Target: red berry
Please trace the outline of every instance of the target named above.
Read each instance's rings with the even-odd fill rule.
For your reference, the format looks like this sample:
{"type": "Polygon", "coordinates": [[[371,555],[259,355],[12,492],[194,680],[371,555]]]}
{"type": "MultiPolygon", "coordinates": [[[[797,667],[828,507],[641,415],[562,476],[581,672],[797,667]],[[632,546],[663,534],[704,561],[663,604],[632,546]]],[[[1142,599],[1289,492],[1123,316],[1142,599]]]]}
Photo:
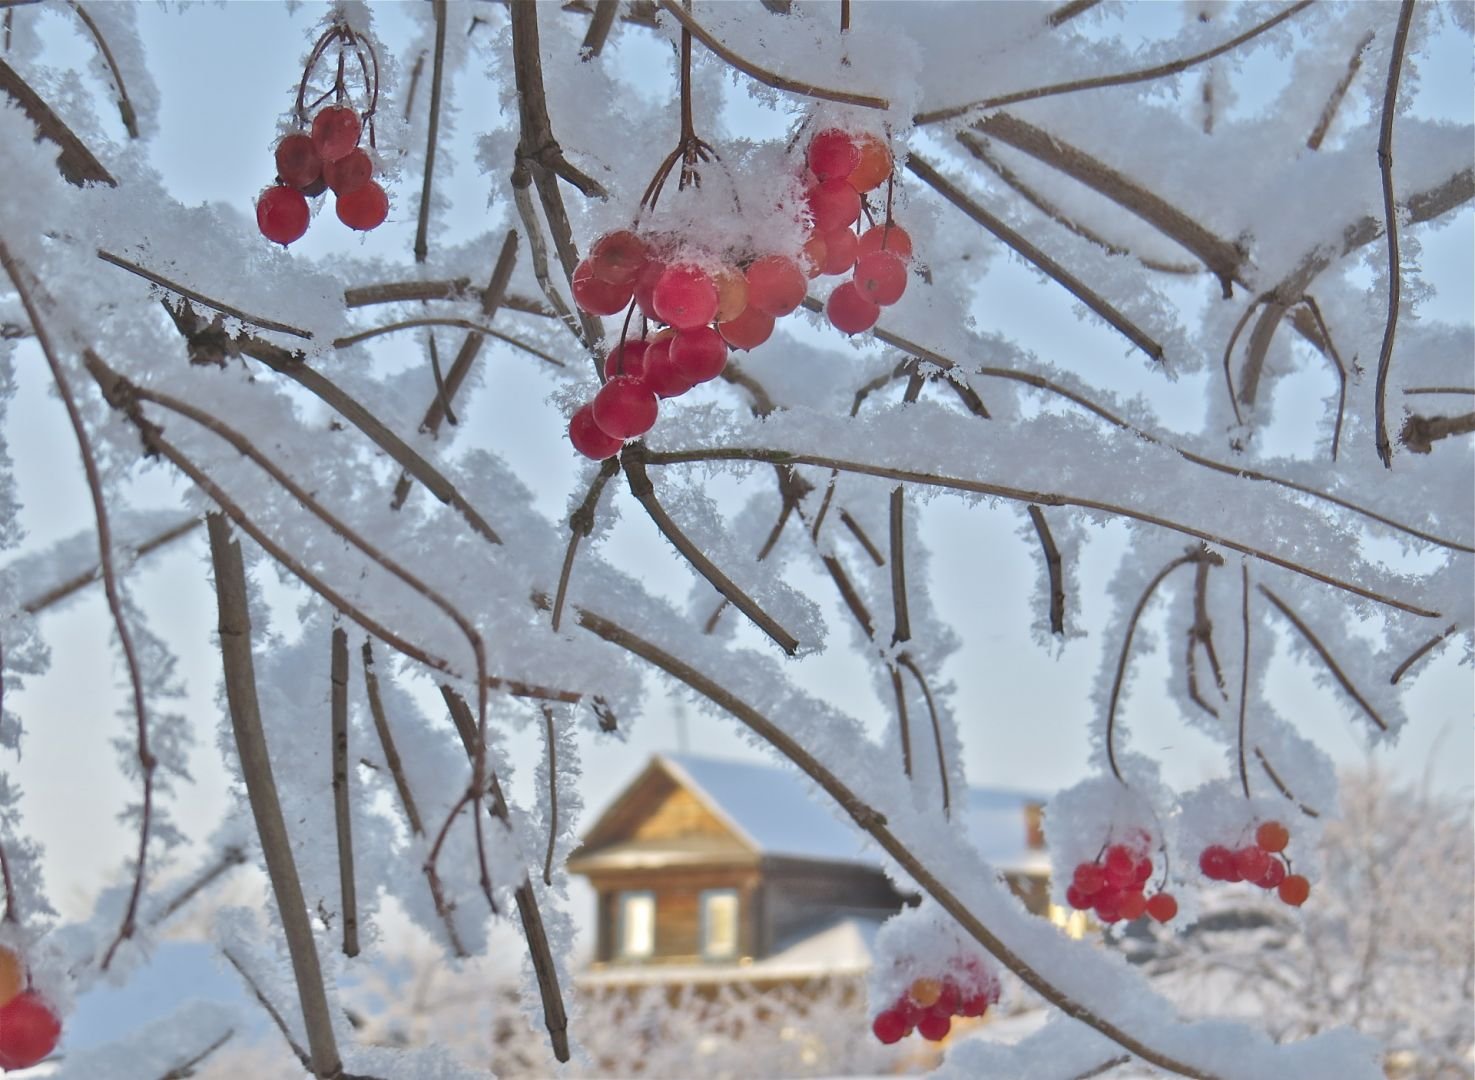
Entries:
{"type": "Polygon", "coordinates": [[[904,1017],[897,1010],[887,1009],[878,1014],[873,1021],[872,1030],[876,1037],[881,1043],[889,1045],[898,1042],[906,1034],[908,1025],[904,1017]]]}
{"type": "Polygon", "coordinates": [[[806,198],[816,231],[824,234],[851,226],[860,215],[860,194],[844,179],[823,180],[809,189],[806,198]]]}
{"type": "Polygon", "coordinates": [[[312,140],[323,163],[335,161],[347,154],[358,144],[361,128],[359,116],[353,109],[339,106],[330,106],[321,110],[314,119],[312,125],[312,140]]]}
{"type": "Polygon", "coordinates": [[[801,250],[800,262],[808,279],[818,277],[822,272],[828,256],[826,238],[818,233],[812,233],[806,241],[801,250]]]}
{"type": "Polygon", "coordinates": [[[710,276],[698,267],[690,265],[678,265],[666,269],[656,282],[652,294],[652,301],[658,319],[680,329],[685,329],[710,324],[718,307],[717,289],[710,276]]]}
{"type": "Polygon", "coordinates": [[[1121,917],[1122,894],[1109,890],[1104,890],[1094,898],[1094,905],[1097,917],[1101,922],[1109,924],[1118,921],[1121,917]]]}
{"type": "Polygon", "coordinates": [[[1088,896],[1099,892],[1106,884],[1106,876],[1104,870],[1096,863],[1081,863],[1075,870],[1073,876],[1073,884],[1083,894],[1088,896]]]}
{"type": "Polygon", "coordinates": [[[1134,890],[1125,894],[1122,898],[1119,908],[1122,920],[1131,921],[1138,919],[1147,911],[1148,901],[1142,892],[1134,890]]]}
{"type": "Polygon", "coordinates": [[[1157,893],[1147,901],[1146,910],[1148,915],[1159,923],[1166,923],[1176,916],[1178,909],[1177,901],[1170,893],[1157,893]]]}
{"type": "Polygon", "coordinates": [[[860,152],[848,134],[838,129],[827,129],[816,134],[809,144],[807,158],[810,169],[821,180],[848,177],[860,163],[860,152]]]}
{"type": "Polygon", "coordinates": [[[287,245],[300,238],[306,231],[311,217],[305,195],[295,187],[282,185],[268,188],[259,196],[256,206],[256,215],[259,229],[266,238],[280,244],[287,245]]]}
{"type": "Polygon", "coordinates": [[[17,996],[0,1010],[0,1070],[17,1070],[34,1065],[52,1053],[58,1043],[62,1026],[54,1012],[33,992],[28,991],[17,996]]]}
{"type": "Polygon", "coordinates": [[[747,270],[748,305],[775,317],[780,317],[791,313],[803,302],[807,289],[806,276],[797,262],[784,256],[771,255],[756,259],[747,270]]]}
{"type": "Polygon", "coordinates": [[[1278,859],[1271,857],[1268,862],[1265,872],[1252,882],[1261,888],[1268,890],[1277,888],[1287,876],[1285,865],[1278,859]]]}
{"type": "Polygon", "coordinates": [[[577,305],[586,312],[596,315],[610,315],[620,312],[630,303],[633,287],[629,284],[611,284],[594,276],[590,264],[587,259],[576,268],[572,281],[572,292],[577,305]]]}
{"type": "Polygon", "coordinates": [[[871,191],[892,176],[893,159],[890,150],[885,141],[875,135],[865,134],[853,138],[859,153],[859,162],[848,178],[849,182],[860,193],[871,191]]]}
{"type": "Polygon", "coordinates": [[[284,137],[278,144],[275,151],[277,174],[282,183],[300,189],[305,189],[313,185],[322,174],[322,162],[311,138],[304,134],[292,134],[284,137]]]}
{"type": "Polygon", "coordinates": [[[1065,890],[1065,897],[1069,905],[1076,910],[1085,910],[1093,906],[1092,896],[1084,892],[1077,886],[1073,884],[1065,890]]]}
{"type": "Polygon", "coordinates": [[[718,377],[726,366],[727,358],[727,345],[717,331],[706,325],[678,331],[669,348],[670,362],[694,384],[705,382],[718,377]]]}
{"type": "Polygon", "coordinates": [[[859,252],[863,254],[868,252],[886,250],[909,262],[913,254],[912,240],[905,230],[895,225],[879,225],[868,230],[859,237],[859,252]]]}
{"type": "Polygon", "coordinates": [[[1199,861],[1201,872],[1212,880],[1228,881],[1236,873],[1234,855],[1229,849],[1220,845],[1211,845],[1201,853],[1199,861]]]}
{"type": "Polygon", "coordinates": [[[1279,822],[1272,821],[1261,824],[1256,833],[1256,843],[1264,851],[1270,853],[1278,853],[1284,851],[1289,841],[1289,830],[1279,822]]]}
{"type": "Polygon", "coordinates": [[[623,441],[610,436],[598,427],[593,418],[591,405],[585,405],[574,413],[569,423],[569,438],[576,451],[594,460],[602,460],[610,457],[619,452],[623,441]]]}
{"type": "Polygon", "coordinates": [[[752,306],[748,306],[741,314],[734,319],[719,324],[718,329],[722,336],[732,348],[745,351],[750,350],[765,342],[771,336],[775,322],[774,317],[752,306]]]}
{"type": "Polygon", "coordinates": [[[325,163],[322,167],[322,175],[326,185],[340,197],[357,191],[370,182],[374,171],[373,163],[367,152],[359,148],[355,148],[335,161],[325,163]]]}
{"type": "Polygon", "coordinates": [[[848,228],[824,234],[825,256],[822,266],[822,272],[827,275],[841,275],[849,272],[854,268],[858,255],[858,239],[855,233],[848,228]]]}
{"type": "Polygon", "coordinates": [[[850,280],[839,285],[831,294],[826,304],[826,314],[831,324],[844,333],[851,335],[870,329],[879,318],[880,308],[861,293],[850,280]]]}
{"type": "Polygon", "coordinates": [[[956,1014],[961,1001],[961,997],[956,983],[949,979],[945,979],[942,983],[937,1000],[933,1006],[933,1010],[950,1016],[956,1014]]]}
{"type": "MultiPolygon", "coordinates": [[[[1310,887],[1308,880],[1300,875],[1289,875],[1281,882],[1278,888],[1278,894],[1281,900],[1288,905],[1300,907],[1309,897],[1310,887]]],[[[4,1013],[0,1013],[2,1019],[4,1013]]]]}
{"type": "Polygon", "coordinates": [[[336,211],[340,221],[354,230],[365,231],[374,229],[386,219],[389,205],[387,195],[378,183],[368,179],[362,186],[345,194],[339,195],[336,201],[336,211]]]}
{"type": "Polygon", "coordinates": [[[1108,885],[1121,889],[1134,884],[1136,880],[1136,858],[1125,845],[1115,844],[1108,848],[1104,861],[1105,876],[1108,885]]]}
{"type": "Polygon", "coordinates": [[[965,998],[960,1006],[958,1015],[965,1017],[980,1017],[984,1015],[990,1003],[990,997],[985,993],[978,993],[965,998]]]}
{"type": "Polygon", "coordinates": [[[858,288],[876,304],[884,306],[897,302],[904,292],[907,284],[907,274],[905,264],[898,256],[886,251],[878,251],[861,255],[855,264],[854,280],[858,288]]]}
{"type": "Polygon", "coordinates": [[[648,259],[646,244],[635,234],[627,229],[604,235],[594,244],[588,261],[595,277],[606,282],[623,285],[633,283],[648,259]]]}
{"type": "Polygon", "coordinates": [[[604,372],[607,380],[624,374],[638,379],[643,377],[645,366],[645,355],[650,343],[643,340],[628,340],[622,345],[618,345],[608,353],[604,367],[604,372]]]}
{"type": "Polygon", "coordinates": [[[929,1041],[938,1042],[946,1038],[950,1031],[951,1023],[951,1015],[947,1013],[940,1013],[935,1010],[929,1010],[917,1023],[917,1032],[929,1041]]]}
{"type": "Polygon", "coordinates": [[[593,418],[600,429],[613,438],[626,439],[637,437],[650,430],[658,416],[658,403],[654,391],[643,381],[627,375],[609,380],[596,395],[592,407],[593,418]]]}
{"type": "Polygon", "coordinates": [[[1134,883],[1140,885],[1146,882],[1152,877],[1154,864],[1152,858],[1147,856],[1144,856],[1136,862],[1134,873],[1134,883]]]}
{"type": "Polygon", "coordinates": [[[649,259],[638,272],[634,281],[634,298],[641,312],[649,319],[658,319],[653,302],[653,292],[656,284],[667,269],[666,265],[654,259],[649,259]]]}
{"type": "Polygon", "coordinates": [[[1236,851],[1234,855],[1235,867],[1241,879],[1251,882],[1256,882],[1266,873],[1268,865],[1272,860],[1271,856],[1257,846],[1247,846],[1236,851]]]}
{"type": "Polygon", "coordinates": [[[641,377],[648,387],[661,398],[677,397],[689,391],[695,385],[686,372],[671,360],[670,349],[674,337],[654,339],[644,355],[644,373],[641,377]]]}

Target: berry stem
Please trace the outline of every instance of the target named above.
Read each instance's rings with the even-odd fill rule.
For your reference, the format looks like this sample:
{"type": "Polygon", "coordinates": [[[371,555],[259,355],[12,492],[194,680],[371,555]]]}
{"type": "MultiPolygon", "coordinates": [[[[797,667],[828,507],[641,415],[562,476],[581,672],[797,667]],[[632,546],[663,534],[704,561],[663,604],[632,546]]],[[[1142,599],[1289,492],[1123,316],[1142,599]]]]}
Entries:
{"type": "Polygon", "coordinates": [[[1250,589],[1247,562],[1242,562],[1242,615],[1243,637],[1242,666],[1237,735],[1238,764],[1243,793],[1246,799],[1251,798],[1246,763],[1245,746],[1250,650],[1250,589]]]}

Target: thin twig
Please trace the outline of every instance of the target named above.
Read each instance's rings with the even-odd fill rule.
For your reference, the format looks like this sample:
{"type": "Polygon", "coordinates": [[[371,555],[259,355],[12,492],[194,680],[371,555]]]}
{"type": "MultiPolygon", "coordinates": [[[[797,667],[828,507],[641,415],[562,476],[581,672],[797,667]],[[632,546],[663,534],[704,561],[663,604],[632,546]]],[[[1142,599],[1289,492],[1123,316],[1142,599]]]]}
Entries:
{"type": "Polygon", "coordinates": [[[412,114],[419,83],[423,70],[426,53],[423,49],[417,56],[409,77],[409,85],[405,97],[405,104],[403,112],[403,119],[408,122],[412,114]]]}
{"type": "Polygon", "coordinates": [[[1402,393],[1406,395],[1457,395],[1468,396],[1475,395],[1475,386],[1432,386],[1430,387],[1412,387],[1403,389],[1402,393]]]}
{"type": "Polygon", "coordinates": [[[976,110],[996,108],[1015,103],[1086,90],[1131,84],[1171,76],[1223,54],[1268,31],[1312,4],[1315,0],[1299,0],[1295,4],[1238,36],[1209,50],[1160,65],[1134,71],[1078,80],[1010,93],[957,106],[921,113],[913,118],[914,125],[921,126],[953,119],[976,110]]]}
{"type": "Polygon", "coordinates": [[[1218,710],[1205,701],[1199,692],[1198,683],[1197,648],[1201,646],[1207,656],[1216,685],[1224,699],[1228,700],[1224,677],[1213,640],[1213,626],[1208,614],[1207,599],[1208,574],[1213,567],[1222,565],[1222,559],[1206,558],[1199,561],[1196,567],[1193,597],[1193,621],[1187,634],[1186,677],[1190,699],[1211,715],[1218,717],[1218,710]]]}
{"type": "Polygon", "coordinates": [[[348,764],[348,662],[347,635],[342,626],[334,627],[331,637],[331,740],[332,780],[343,927],[343,953],[350,958],[359,954],[357,906],[348,764]]]}
{"type": "Polygon", "coordinates": [[[1049,620],[1052,634],[1059,636],[1064,634],[1065,595],[1061,556],[1041,508],[1034,504],[1029,504],[1027,510],[1041,544],[1049,581],[1049,620]]]}
{"type": "Polygon", "coordinates": [[[440,114],[446,35],[447,14],[445,0],[432,0],[432,11],[435,22],[430,99],[425,163],[416,234],[413,251],[416,263],[424,263],[428,255],[428,227],[440,114]]]}
{"type": "Polygon", "coordinates": [[[1296,804],[1303,814],[1312,818],[1320,818],[1320,813],[1298,800],[1290,790],[1276,771],[1272,766],[1267,756],[1259,746],[1254,746],[1254,752],[1267,776],[1286,799],[1296,804]]]}
{"type": "MultiPolygon", "coordinates": [[[[100,569],[94,566],[52,587],[45,592],[25,601],[21,606],[27,614],[36,615],[53,606],[99,579],[100,569]]],[[[190,534],[204,523],[201,517],[190,517],[152,537],[133,548],[133,559],[136,560],[190,534]]]]}
{"type": "Polygon", "coordinates": [[[1245,755],[1250,663],[1250,647],[1251,629],[1248,563],[1242,559],[1242,658],[1238,710],[1237,741],[1238,766],[1244,798],[1251,798],[1245,755]]]}
{"type": "Polygon", "coordinates": [[[142,786],[135,872],[121,923],[99,966],[106,972],[122,943],[135,933],[139,902],[146,877],[148,848],[153,822],[154,778],[158,762],[150,748],[148,711],[145,698],[143,677],[132,633],[125,615],[123,598],[115,566],[109,513],[95,451],[64,367],[20,266],[12,257],[6,244],[0,239],[0,263],[16,291],[31,325],[67,414],[84,471],[95,520],[101,575],[109,612],[128,674],[135,725],[136,751],[142,786]]]}
{"type": "Polygon", "coordinates": [[[79,187],[88,182],[102,183],[116,187],[118,183],[86,146],[16,71],[3,61],[0,61],[0,90],[18,104],[37,128],[40,135],[60,147],[57,163],[60,172],[67,181],[79,187]]]}
{"type": "Polygon", "coordinates": [[[1441,633],[1433,637],[1421,645],[1395,669],[1389,679],[1390,685],[1397,685],[1408,671],[1420,660],[1455,632],[1458,624],[1452,623],[1441,633]]]}
{"type": "Polygon", "coordinates": [[[548,837],[543,872],[545,886],[552,886],[552,868],[558,832],[557,767],[557,739],[554,714],[551,707],[543,705],[541,710],[545,723],[545,734],[547,742],[547,755],[549,782],[549,814],[548,837]]]}
{"type": "Polygon", "coordinates": [[[1315,151],[1319,150],[1361,66],[1363,55],[1375,36],[1373,31],[1367,31],[1354,49],[1344,73],[1337,83],[1324,106],[1316,124],[1309,136],[1306,145],[1308,149],[1315,151]]]}
{"type": "Polygon", "coordinates": [[[910,732],[909,713],[899,667],[892,663],[886,665],[892,686],[896,709],[904,773],[909,779],[913,774],[913,764],[910,732]]]}
{"type": "Polygon", "coordinates": [[[368,702],[387,767],[392,777],[412,835],[423,836],[425,832],[421,818],[410,788],[389,724],[380,691],[378,678],[374,668],[374,658],[371,641],[366,638],[362,647],[362,663],[368,702]]]}
{"type": "MultiPolygon", "coordinates": [[[[472,299],[481,301],[481,292],[472,288],[469,277],[452,279],[388,282],[352,287],[344,290],[345,307],[354,308],[394,302],[438,300],[458,301],[472,299]]],[[[499,306],[522,313],[547,318],[555,318],[557,314],[540,302],[517,294],[505,293],[499,306]]]]}
{"type": "Polygon", "coordinates": [[[841,521],[856,539],[877,567],[883,567],[886,563],[886,559],[865,531],[847,510],[842,509],[839,516],[841,521]]]}
{"type": "Polygon", "coordinates": [[[1101,0],[1072,0],[1051,11],[1046,17],[1046,23],[1053,28],[1059,26],[1096,6],[1101,0]]]}
{"type": "Polygon", "coordinates": [[[246,852],[242,848],[233,845],[224,848],[219,859],[186,886],[163,908],[151,918],[150,925],[157,926],[166,921],[217,880],[238,866],[243,865],[247,860],[246,852]]]}
{"type": "Polygon", "coordinates": [[[800,769],[839,805],[841,809],[911,876],[914,881],[1005,967],[1065,1014],[1097,1030],[1143,1060],[1195,1080],[1217,1080],[1213,1075],[1158,1051],[1060,990],[984,925],[966,903],[931,871],[913,849],[889,830],[885,818],[850,789],[817,758],[790,736],[781,726],[696,669],[621,626],[593,612],[581,609],[578,613],[580,625],[610,643],[647,661],[696,691],[733,716],[800,769]]]}
{"type": "Polygon", "coordinates": [[[118,105],[121,119],[131,139],[137,139],[139,135],[136,112],[129,98],[121,72],[105,37],[87,11],[75,0],[70,0],[70,5],[91,34],[112,76],[118,95],[118,105]]]}
{"type": "Polygon", "coordinates": [[[951,817],[950,785],[943,740],[941,717],[929,685],[920,668],[910,653],[904,652],[897,655],[896,663],[910,672],[917,682],[927,706],[933,735],[941,786],[943,817],[951,817]]]}
{"type": "Polygon", "coordinates": [[[885,98],[826,88],[798,80],[794,80],[762,68],[727,48],[690,15],[676,0],[659,0],[659,9],[673,16],[685,30],[698,40],[710,51],[731,66],[757,81],[774,89],[803,96],[884,111],[890,109],[890,102],[885,98]]]}
{"type": "Polygon", "coordinates": [[[402,320],[335,339],[332,343],[334,348],[346,348],[379,336],[408,329],[441,326],[466,330],[474,334],[488,336],[512,345],[554,366],[565,367],[563,361],[513,336],[471,320],[454,317],[422,317],[402,320]]]}
{"type": "Polygon", "coordinates": [[[685,535],[665,511],[655,494],[653,485],[645,468],[646,451],[641,441],[626,443],[620,458],[631,492],[644,508],[656,526],[693,568],[747,617],[788,655],[795,656],[800,642],[795,638],[717,567],[700,548],[685,535]]]}
{"type": "Polygon", "coordinates": [[[219,613],[219,634],[228,704],[240,766],[292,964],[309,1043],[311,1072],[318,1078],[332,1078],[342,1070],[317,951],[289,835],[279,801],[258,703],[252,654],[250,614],[241,549],[223,515],[211,511],[207,520],[219,613]]]}
{"type": "Polygon", "coordinates": [[[910,640],[911,634],[906,585],[904,550],[904,488],[898,485],[890,494],[889,518],[890,558],[894,624],[892,639],[893,645],[910,640]]]}
{"type": "Polygon", "coordinates": [[[1324,662],[1339,684],[1377,726],[1381,730],[1387,732],[1388,726],[1371,704],[1361,695],[1321,641],[1305,622],[1278,596],[1263,584],[1259,584],[1257,588],[1297,630],[1302,635],[1324,662]]]}
{"type": "Polygon", "coordinates": [[[208,1046],[181,1064],[170,1069],[159,1078],[159,1080],[187,1080],[196,1076],[196,1068],[223,1046],[235,1035],[234,1029],[229,1029],[208,1046]]]}
{"type": "Polygon", "coordinates": [[[313,340],[313,334],[294,326],[245,312],[171,280],[148,269],[103,249],[98,249],[97,254],[99,259],[126,270],[178,295],[194,301],[231,317],[269,331],[273,331],[306,340],[313,340]]]}
{"type": "Polygon", "coordinates": [[[1415,415],[1409,416],[1399,434],[1399,442],[1414,453],[1431,454],[1435,442],[1448,437],[1468,434],[1475,431],[1475,412],[1454,416],[1438,416],[1430,417],[1415,415]]]}
{"type": "Polygon", "coordinates": [[[612,456],[603,462],[580,505],[569,518],[570,534],[551,612],[551,628],[556,633],[559,629],[575,557],[580,541],[592,533],[595,521],[595,512],[604,487],[612,477],[620,471],[618,457],[612,456]]]}
{"type": "Polygon", "coordinates": [[[257,1001],[265,1010],[304,1069],[313,1070],[310,1055],[295,1040],[285,1020],[241,962],[228,948],[221,948],[222,955],[243,979],[257,1001]]]}
{"type": "Polygon", "coordinates": [[[1393,42],[1382,114],[1377,154],[1382,183],[1385,233],[1387,237],[1389,274],[1388,312],[1379,353],[1375,387],[1375,444],[1377,453],[1385,468],[1391,468],[1392,449],[1388,433],[1386,413],[1387,386],[1400,305],[1401,277],[1398,230],[1392,171],[1392,140],[1401,67],[1414,7],[1414,0],[1403,0],[1393,42]]]}
{"type": "Polygon", "coordinates": [[[619,0],[597,0],[590,24],[579,50],[580,59],[586,62],[600,55],[619,10],[619,0]]]}
{"type": "Polygon", "coordinates": [[[1155,361],[1162,363],[1164,359],[1162,346],[1082,281],[1031,242],[982,207],[938,172],[934,167],[913,152],[907,159],[907,168],[961,211],[1058,283],[1155,361]]]}

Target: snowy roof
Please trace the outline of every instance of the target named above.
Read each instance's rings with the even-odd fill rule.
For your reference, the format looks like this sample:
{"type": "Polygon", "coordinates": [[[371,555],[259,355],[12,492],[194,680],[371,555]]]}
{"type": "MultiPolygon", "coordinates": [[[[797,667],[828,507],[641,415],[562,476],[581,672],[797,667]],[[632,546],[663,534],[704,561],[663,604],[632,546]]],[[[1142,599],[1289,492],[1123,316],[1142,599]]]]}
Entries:
{"type": "MultiPolygon", "coordinates": [[[[734,837],[758,855],[809,860],[880,865],[874,849],[866,850],[866,837],[855,826],[841,819],[815,787],[797,771],[772,765],[683,754],[657,754],[647,768],[660,770],[689,792],[732,831],[734,837]]],[[[963,815],[963,825],[983,857],[1003,871],[1042,873],[1049,869],[1045,852],[1028,848],[1024,807],[1045,801],[1042,795],[997,789],[970,789],[963,815]]],[[[633,790],[632,783],[586,833],[590,839],[633,790]]]]}

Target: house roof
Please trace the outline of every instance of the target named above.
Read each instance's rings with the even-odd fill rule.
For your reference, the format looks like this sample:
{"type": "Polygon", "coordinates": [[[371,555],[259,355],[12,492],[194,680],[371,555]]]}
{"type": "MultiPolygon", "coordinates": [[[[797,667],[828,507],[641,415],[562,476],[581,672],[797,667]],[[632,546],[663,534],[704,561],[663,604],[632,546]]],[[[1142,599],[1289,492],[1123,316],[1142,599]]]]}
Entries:
{"type": "MultiPolygon", "coordinates": [[[[873,849],[865,850],[866,836],[853,825],[840,819],[810,782],[797,771],[766,764],[679,754],[658,754],[587,830],[584,850],[572,861],[589,863],[593,858],[619,854],[615,849],[632,846],[614,843],[609,825],[629,807],[633,797],[655,771],[685,789],[731,831],[735,840],[758,856],[875,865],[879,862],[873,849]]],[[[1046,853],[1027,847],[1024,806],[1044,802],[1044,796],[1000,789],[970,789],[962,820],[966,830],[983,857],[1003,871],[1036,873],[1048,870],[1046,853]]]]}

